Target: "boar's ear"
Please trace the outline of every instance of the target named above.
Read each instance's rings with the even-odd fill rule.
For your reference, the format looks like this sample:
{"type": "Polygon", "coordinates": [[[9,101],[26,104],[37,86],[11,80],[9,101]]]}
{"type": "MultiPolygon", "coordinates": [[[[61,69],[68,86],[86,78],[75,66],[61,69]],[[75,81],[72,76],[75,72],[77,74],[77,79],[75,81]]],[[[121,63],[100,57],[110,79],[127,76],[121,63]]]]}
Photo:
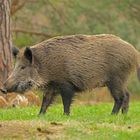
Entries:
{"type": "Polygon", "coordinates": [[[19,53],[19,49],[16,47],[12,47],[12,53],[15,58],[16,58],[17,54],[19,53]]]}
{"type": "Polygon", "coordinates": [[[25,56],[27,60],[29,60],[30,63],[32,63],[32,52],[30,48],[28,47],[27,46],[24,52],[24,56],[25,56]]]}

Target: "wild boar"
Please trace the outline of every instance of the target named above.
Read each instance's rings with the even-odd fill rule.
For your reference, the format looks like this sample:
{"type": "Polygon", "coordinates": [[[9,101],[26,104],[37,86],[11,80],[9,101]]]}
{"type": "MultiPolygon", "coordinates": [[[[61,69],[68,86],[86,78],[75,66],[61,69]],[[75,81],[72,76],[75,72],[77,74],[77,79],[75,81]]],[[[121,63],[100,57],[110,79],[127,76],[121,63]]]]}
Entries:
{"type": "Polygon", "coordinates": [[[64,114],[69,115],[70,113],[70,107],[73,97],[75,93],[98,87],[102,87],[107,86],[110,92],[114,99],[114,106],[111,114],[117,114],[121,108],[123,113],[127,113],[129,105],[129,92],[127,88],[127,82],[130,75],[133,71],[137,70],[138,76],[140,80],[139,56],[140,56],[138,51],[130,44],[118,37],[114,35],[108,34],[102,34],[98,35],[78,35],[62,36],[53,38],[36,45],[22,49],[13,53],[16,55],[16,62],[15,67],[12,73],[6,81],[4,85],[6,90],[9,92],[23,92],[29,89],[35,85],[43,89],[44,93],[40,114],[44,114],[49,105],[51,104],[56,94],[61,94],[63,104],[64,108],[64,114]]]}

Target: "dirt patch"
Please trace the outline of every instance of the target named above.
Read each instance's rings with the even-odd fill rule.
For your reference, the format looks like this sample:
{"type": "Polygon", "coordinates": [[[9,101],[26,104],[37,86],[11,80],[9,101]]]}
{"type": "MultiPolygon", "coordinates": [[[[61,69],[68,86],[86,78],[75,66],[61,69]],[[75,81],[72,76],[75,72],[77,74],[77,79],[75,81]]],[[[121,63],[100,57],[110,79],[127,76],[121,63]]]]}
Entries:
{"type": "Polygon", "coordinates": [[[64,125],[60,123],[61,124],[54,122],[48,123],[44,121],[6,121],[4,122],[0,122],[0,129],[1,127],[0,135],[0,139],[13,139],[18,140],[27,139],[25,140],[32,139],[50,140],[52,139],[61,138],[63,133],[64,125]]]}
{"type": "Polygon", "coordinates": [[[49,123],[52,125],[59,126],[57,125],[61,126],[64,124],[61,123],[53,122],[49,123]]]}
{"type": "MultiPolygon", "coordinates": [[[[139,125],[134,124],[132,125],[119,125],[111,123],[98,123],[95,125],[95,129],[100,128],[111,128],[113,130],[117,131],[121,131],[124,132],[122,131],[127,132],[132,132],[140,130],[139,129],[139,125]]],[[[92,129],[91,130],[92,132],[92,129]]]]}

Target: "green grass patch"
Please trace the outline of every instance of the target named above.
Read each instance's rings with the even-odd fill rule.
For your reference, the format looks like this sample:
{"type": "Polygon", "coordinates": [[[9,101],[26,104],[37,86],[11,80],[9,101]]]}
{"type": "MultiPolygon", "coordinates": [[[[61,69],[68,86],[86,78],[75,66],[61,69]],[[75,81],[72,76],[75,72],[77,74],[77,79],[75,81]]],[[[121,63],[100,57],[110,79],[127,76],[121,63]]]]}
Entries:
{"type": "MultiPolygon", "coordinates": [[[[63,140],[67,139],[76,140],[86,140],[84,139],[91,140],[99,140],[103,139],[116,140],[139,139],[140,135],[139,130],[140,132],[140,103],[136,102],[134,102],[130,104],[130,109],[128,114],[127,115],[123,115],[120,113],[119,115],[115,116],[110,115],[111,110],[113,105],[113,103],[104,103],[93,105],[81,105],[83,106],[73,104],[71,108],[71,114],[72,115],[68,116],[63,115],[63,110],[62,105],[52,105],[48,110],[47,114],[43,116],[38,117],[37,115],[39,111],[39,107],[14,108],[8,109],[0,109],[0,122],[8,121],[9,123],[14,121],[23,122],[29,122],[33,121],[38,123],[38,122],[42,124],[47,123],[45,127],[48,129],[48,124],[50,124],[53,122],[57,123],[61,123],[63,129],[58,128],[57,132],[58,132],[58,130],[61,135],[57,137],[53,137],[53,139],[59,139],[63,140]]],[[[56,126],[55,130],[56,128],[57,130],[57,124],[56,126]]],[[[53,129],[55,128],[51,128],[51,130],[53,129]]]]}

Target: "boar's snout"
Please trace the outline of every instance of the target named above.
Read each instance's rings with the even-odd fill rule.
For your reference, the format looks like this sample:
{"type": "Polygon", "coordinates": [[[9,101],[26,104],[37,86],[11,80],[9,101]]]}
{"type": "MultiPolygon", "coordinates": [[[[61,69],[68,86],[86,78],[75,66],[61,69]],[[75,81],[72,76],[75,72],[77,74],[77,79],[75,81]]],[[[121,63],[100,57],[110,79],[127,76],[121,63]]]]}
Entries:
{"type": "Polygon", "coordinates": [[[7,92],[7,90],[6,89],[2,87],[1,89],[0,87],[0,91],[4,94],[8,93],[7,92]]]}
{"type": "Polygon", "coordinates": [[[18,84],[15,84],[11,79],[7,79],[4,84],[4,90],[7,92],[12,92],[16,91],[18,84]]]}
{"type": "Polygon", "coordinates": [[[23,81],[15,82],[10,79],[6,80],[5,84],[4,82],[5,91],[10,92],[16,92],[23,93],[28,90],[31,89],[32,85],[33,87],[33,82],[29,80],[30,81],[23,81]]]}

